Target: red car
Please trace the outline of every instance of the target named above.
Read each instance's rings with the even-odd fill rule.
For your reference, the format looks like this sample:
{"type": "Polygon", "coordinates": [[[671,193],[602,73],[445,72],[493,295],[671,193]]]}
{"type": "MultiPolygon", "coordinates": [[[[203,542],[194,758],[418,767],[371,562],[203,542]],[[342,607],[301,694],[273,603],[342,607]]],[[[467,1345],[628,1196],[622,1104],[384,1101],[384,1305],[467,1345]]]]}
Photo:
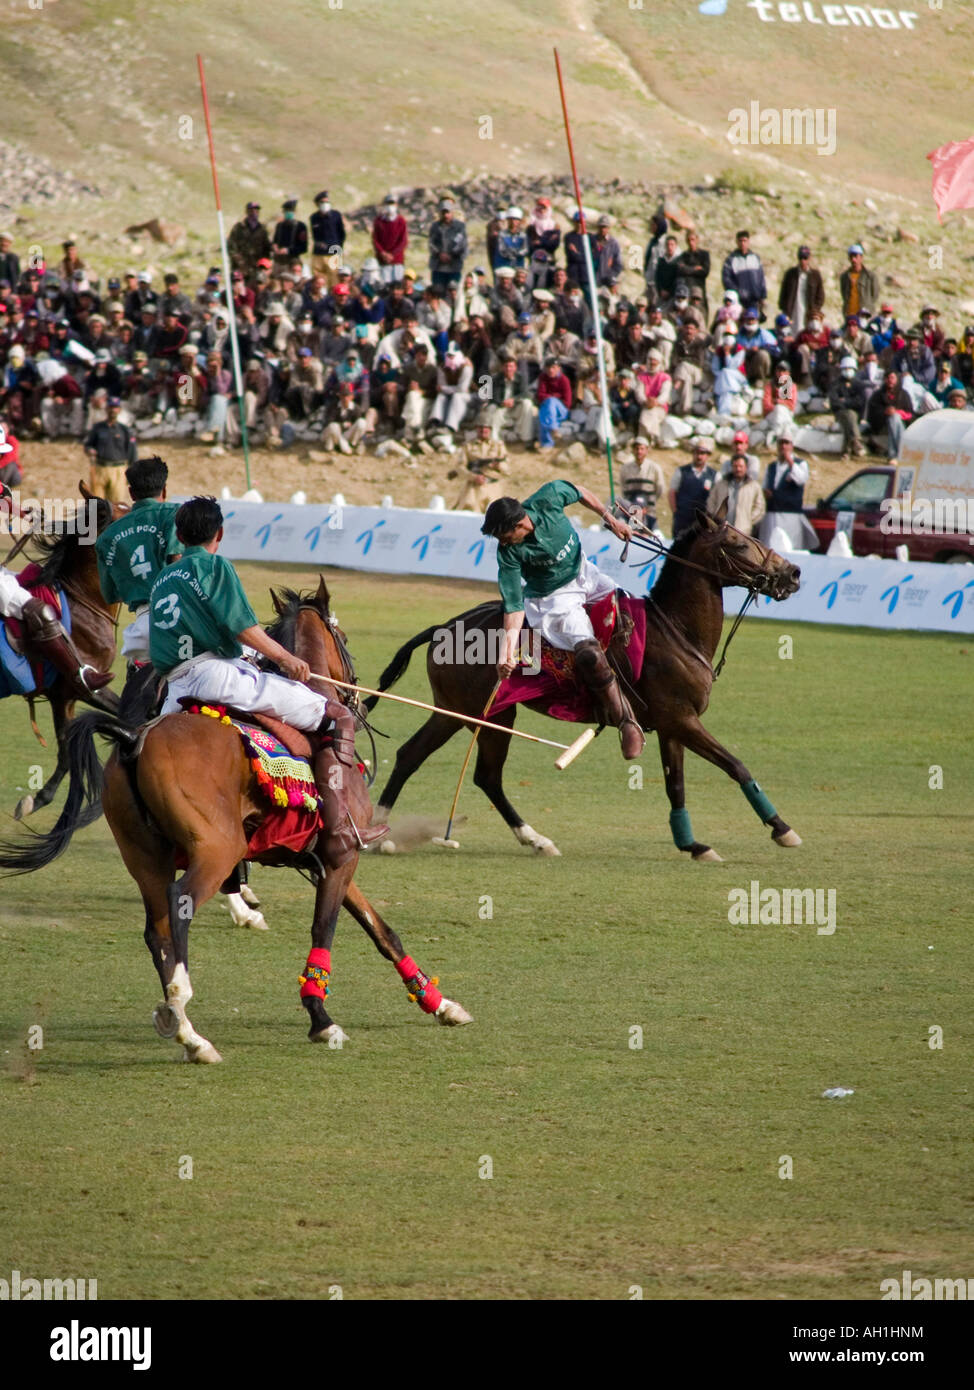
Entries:
{"type": "Polygon", "coordinates": [[[974,536],[966,532],[934,532],[911,530],[906,522],[902,530],[892,530],[883,526],[884,514],[880,505],[888,498],[893,498],[896,470],[893,466],[875,465],[860,470],[813,507],[804,508],[804,514],[818,536],[820,554],[826,552],[835,534],[837,519],[841,513],[853,514],[850,542],[854,556],[874,555],[894,559],[897,546],[908,545],[910,560],[955,563],[974,561],[974,536]]]}

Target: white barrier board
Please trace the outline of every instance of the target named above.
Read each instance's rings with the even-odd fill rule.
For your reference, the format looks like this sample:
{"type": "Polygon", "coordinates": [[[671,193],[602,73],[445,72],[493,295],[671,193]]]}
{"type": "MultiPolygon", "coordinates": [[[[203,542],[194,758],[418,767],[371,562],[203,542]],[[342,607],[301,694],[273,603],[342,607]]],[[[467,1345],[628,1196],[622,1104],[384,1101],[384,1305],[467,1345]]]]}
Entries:
{"type": "MultiPolygon", "coordinates": [[[[222,503],[226,522],[221,552],[234,561],[265,561],[313,566],[340,566],[362,571],[441,576],[496,583],[496,542],[481,535],[482,518],[472,514],[396,508],[229,502],[222,503]]],[[[756,617],[874,627],[974,633],[974,568],[966,565],[911,564],[890,560],[847,558],[802,554],[793,556],[803,572],[800,591],[780,604],[761,597],[751,611],[756,617]]],[[[620,544],[604,531],[581,530],[583,552],[624,589],[636,595],[649,592],[663,563],[632,546],[626,567],[619,565],[620,544]]],[[[736,613],[745,597],[742,589],[725,589],[725,610],[736,613]]]]}

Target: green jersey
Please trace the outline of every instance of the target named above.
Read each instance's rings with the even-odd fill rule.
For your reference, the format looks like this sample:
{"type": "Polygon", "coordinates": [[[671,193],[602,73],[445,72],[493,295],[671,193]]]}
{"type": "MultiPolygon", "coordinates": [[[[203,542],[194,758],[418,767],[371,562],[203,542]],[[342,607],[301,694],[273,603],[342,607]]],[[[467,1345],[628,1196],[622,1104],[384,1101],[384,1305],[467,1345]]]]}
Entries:
{"type": "Polygon", "coordinates": [[[231,563],[218,554],[212,554],[200,546],[187,547],[181,558],[163,569],[153,583],[150,596],[150,657],[153,665],[160,674],[166,675],[175,667],[207,651],[232,660],[243,653],[237,637],[239,633],[257,624],[257,620],[231,563]]]}
{"type": "Polygon", "coordinates": [[[132,611],[148,602],[153,581],[167,563],[168,557],[178,554],[182,548],[175,535],[174,519],[179,505],[152,499],[144,499],[134,503],[132,510],[110,524],[96,540],[96,552],[100,583],[104,597],[109,603],[124,602],[132,611]]]}
{"type": "Polygon", "coordinates": [[[505,613],[521,611],[524,597],[544,597],[577,577],[581,567],[582,551],[578,534],[564,513],[564,508],[581,500],[579,489],[569,481],[559,480],[545,484],[522,503],[535,530],[519,543],[499,545],[497,552],[499,586],[505,613]]]}

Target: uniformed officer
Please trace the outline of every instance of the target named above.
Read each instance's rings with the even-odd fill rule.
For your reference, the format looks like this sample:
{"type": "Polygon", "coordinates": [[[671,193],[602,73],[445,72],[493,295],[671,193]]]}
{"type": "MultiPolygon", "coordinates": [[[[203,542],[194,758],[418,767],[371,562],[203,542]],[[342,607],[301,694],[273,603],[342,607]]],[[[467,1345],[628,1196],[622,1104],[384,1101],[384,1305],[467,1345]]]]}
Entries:
{"type": "Polygon", "coordinates": [[[509,473],[508,458],[505,443],[492,437],[492,420],[489,411],[483,411],[477,418],[477,438],[463,447],[458,454],[458,468],[467,470],[463,490],[454,508],[482,512],[501,495],[501,478],[509,473]]]}

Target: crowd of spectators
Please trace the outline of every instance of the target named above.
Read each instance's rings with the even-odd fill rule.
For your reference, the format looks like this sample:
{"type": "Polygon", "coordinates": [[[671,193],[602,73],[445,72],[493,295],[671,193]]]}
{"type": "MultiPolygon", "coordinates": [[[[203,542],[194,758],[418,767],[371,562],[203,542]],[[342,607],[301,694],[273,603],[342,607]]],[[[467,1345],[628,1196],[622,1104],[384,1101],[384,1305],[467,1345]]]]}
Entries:
{"type": "Polygon", "coordinates": [[[842,275],[824,275],[804,245],[775,292],[745,229],[728,252],[713,259],[694,230],[680,237],[661,212],[652,217],[639,294],[623,293],[624,257],[607,214],[585,228],[598,292],[593,306],[588,286],[586,246],[577,221],[560,222],[547,197],[538,197],[528,215],[512,205],[487,224],[485,263],[471,265],[467,229],[452,199],[443,198],[423,245],[417,245],[393,194],[387,195],[371,227],[372,252],[357,269],[347,262],[345,220],[322,189],[307,224],[290,198],[269,222],[253,202],[230,231],[231,286],[243,376],[243,423],[232,371],[227,292],[219,265],[187,287],[172,270],[157,278],[145,269],[99,278],[86,265],[82,248],[67,239],[57,264],[21,262],[11,236],[0,236],[0,420],[14,438],[74,436],[86,445],[96,482],[128,461],[141,438],[191,434],[204,443],[238,445],[245,425],[255,442],[276,447],[302,437],[346,454],[383,445],[403,456],[458,448],[476,427],[497,441],[538,448],[574,441],[599,449],[606,439],[594,315],[599,313],[613,442],[670,447],[721,428],[772,448],[800,412],[834,416],[847,454],[860,455],[869,446],[895,459],[904,426],[918,414],[945,406],[966,409],[974,390],[974,325],[948,338],[935,305],[904,316],[886,298],[860,244],[850,246],[842,275]]]}

